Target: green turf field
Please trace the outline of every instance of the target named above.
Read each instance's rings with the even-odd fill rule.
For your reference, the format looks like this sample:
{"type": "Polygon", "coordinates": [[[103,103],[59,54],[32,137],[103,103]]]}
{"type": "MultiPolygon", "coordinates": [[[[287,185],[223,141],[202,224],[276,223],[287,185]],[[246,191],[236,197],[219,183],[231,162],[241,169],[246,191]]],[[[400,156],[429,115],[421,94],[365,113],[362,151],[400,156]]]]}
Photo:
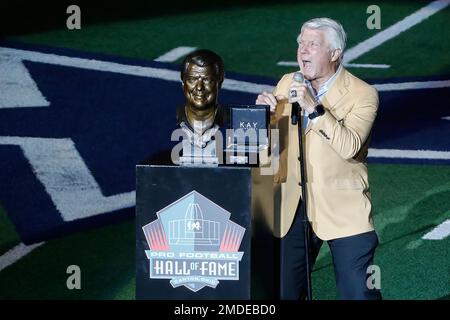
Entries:
{"type": "MultiPolygon", "coordinates": [[[[130,13],[124,21],[117,12],[113,18],[97,19],[83,10],[83,16],[89,22],[78,31],[65,30],[64,12],[59,25],[52,24],[51,29],[10,36],[12,40],[121,56],[154,59],[175,47],[186,46],[209,48],[216,51],[224,58],[226,70],[244,74],[268,76],[275,78],[296,68],[278,66],[277,62],[283,60],[295,60],[296,36],[302,21],[317,16],[328,16],[340,20],[348,33],[349,48],[379,32],[366,29],[366,8],[371,2],[348,1],[345,5],[338,5],[334,2],[289,3],[279,4],[266,1],[264,5],[239,6],[223,5],[217,8],[210,6],[198,12],[173,9],[169,10],[141,12],[135,17],[130,13]]],[[[450,299],[450,237],[440,240],[421,240],[422,236],[450,217],[450,166],[392,165],[371,164],[369,170],[374,206],[374,218],[380,241],[375,262],[380,266],[382,291],[384,299],[450,299]]],[[[134,299],[134,220],[48,241],[17,262],[0,272],[0,299],[134,299]],[[66,267],[73,264],[80,265],[82,272],[82,290],[68,290],[66,286],[66,267]]],[[[450,30],[450,8],[449,7],[357,59],[355,63],[390,64],[390,69],[351,68],[351,72],[364,79],[440,75],[450,75],[450,43],[446,30],[450,30]]],[[[337,299],[330,253],[324,243],[313,273],[314,299],[337,299]]],[[[382,14],[382,30],[422,7],[429,2],[403,2],[378,1],[382,14]]],[[[0,205],[0,256],[21,241],[0,205]]],[[[161,8],[165,5],[160,1],[155,7],[161,8]]]]}

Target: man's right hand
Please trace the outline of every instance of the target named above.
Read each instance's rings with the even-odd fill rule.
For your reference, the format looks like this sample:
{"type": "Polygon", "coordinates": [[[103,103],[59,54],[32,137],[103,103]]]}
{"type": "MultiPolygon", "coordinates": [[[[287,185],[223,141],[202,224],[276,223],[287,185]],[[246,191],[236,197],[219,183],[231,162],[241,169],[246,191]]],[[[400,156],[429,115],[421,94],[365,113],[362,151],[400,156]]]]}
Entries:
{"type": "Polygon", "coordinates": [[[275,112],[276,108],[276,106],[280,100],[285,100],[287,99],[283,95],[279,95],[275,97],[274,95],[265,91],[258,95],[258,96],[255,103],[257,105],[269,105],[270,107],[270,111],[271,113],[275,112]]]}

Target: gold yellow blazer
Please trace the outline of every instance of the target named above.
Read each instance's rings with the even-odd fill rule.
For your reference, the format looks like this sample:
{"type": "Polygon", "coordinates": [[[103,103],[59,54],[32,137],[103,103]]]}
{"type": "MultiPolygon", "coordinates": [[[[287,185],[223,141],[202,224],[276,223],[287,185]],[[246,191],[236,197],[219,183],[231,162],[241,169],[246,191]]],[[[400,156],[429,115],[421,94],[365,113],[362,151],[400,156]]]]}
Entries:
{"type": "MultiPolygon", "coordinates": [[[[373,230],[373,224],[371,214],[372,209],[366,161],[372,126],[376,117],[379,100],[377,90],[342,68],[322,100],[326,113],[319,117],[315,123],[309,122],[304,134],[305,156],[307,180],[308,216],[314,231],[320,239],[327,240],[349,236],[373,230]]],[[[282,237],[287,233],[293,221],[297,205],[301,196],[298,140],[297,126],[290,123],[291,104],[278,104],[271,118],[271,127],[279,129],[280,139],[279,143],[280,157],[279,169],[274,178],[275,235],[282,237]]],[[[288,90],[293,78],[293,73],[284,76],[277,85],[274,94],[288,96],[288,90]]]]}

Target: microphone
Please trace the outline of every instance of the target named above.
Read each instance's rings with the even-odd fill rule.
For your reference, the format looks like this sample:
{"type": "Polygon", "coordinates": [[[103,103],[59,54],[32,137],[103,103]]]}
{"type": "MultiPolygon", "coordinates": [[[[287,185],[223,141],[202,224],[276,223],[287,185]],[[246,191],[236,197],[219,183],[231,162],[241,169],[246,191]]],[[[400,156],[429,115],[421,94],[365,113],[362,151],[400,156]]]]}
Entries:
{"type": "MultiPolygon", "coordinates": [[[[292,125],[296,125],[298,123],[299,113],[299,109],[300,107],[298,102],[294,102],[293,104],[292,102],[291,117],[291,123],[292,125]]],[[[293,80],[297,82],[304,83],[304,77],[302,73],[298,71],[294,73],[293,80]]],[[[296,94],[296,91],[294,91],[292,92],[296,94]]],[[[288,94],[291,95],[291,92],[288,94]]]]}
{"type": "Polygon", "coordinates": [[[293,80],[297,82],[303,83],[304,82],[304,78],[303,74],[299,71],[298,71],[294,73],[293,80]]]}

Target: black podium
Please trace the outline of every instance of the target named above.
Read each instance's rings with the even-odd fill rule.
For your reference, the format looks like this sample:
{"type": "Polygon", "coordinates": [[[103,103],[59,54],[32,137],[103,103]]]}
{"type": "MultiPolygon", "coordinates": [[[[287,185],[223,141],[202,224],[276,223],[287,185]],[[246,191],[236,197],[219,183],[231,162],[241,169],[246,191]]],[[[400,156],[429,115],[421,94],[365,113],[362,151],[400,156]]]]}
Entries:
{"type": "Polygon", "coordinates": [[[136,299],[267,299],[278,298],[278,260],[276,240],[272,235],[273,217],[272,175],[262,175],[260,168],[226,166],[212,167],[192,167],[149,165],[137,165],[136,170],[137,183],[136,196],[136,299]]]}

